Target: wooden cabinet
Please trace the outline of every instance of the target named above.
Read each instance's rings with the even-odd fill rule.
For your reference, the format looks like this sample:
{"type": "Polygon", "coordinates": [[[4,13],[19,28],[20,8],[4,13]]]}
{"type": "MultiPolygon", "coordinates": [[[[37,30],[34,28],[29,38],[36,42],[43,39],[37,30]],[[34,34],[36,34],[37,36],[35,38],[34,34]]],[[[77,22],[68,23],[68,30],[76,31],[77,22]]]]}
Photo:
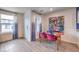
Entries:
{"type": "Polygon", "coordinates": [[[7,40],[12,40],[13,38],[13,37],[12,33],[3,33],[1,34],[0,35],[0,42],[9,41],[7,40]]]}

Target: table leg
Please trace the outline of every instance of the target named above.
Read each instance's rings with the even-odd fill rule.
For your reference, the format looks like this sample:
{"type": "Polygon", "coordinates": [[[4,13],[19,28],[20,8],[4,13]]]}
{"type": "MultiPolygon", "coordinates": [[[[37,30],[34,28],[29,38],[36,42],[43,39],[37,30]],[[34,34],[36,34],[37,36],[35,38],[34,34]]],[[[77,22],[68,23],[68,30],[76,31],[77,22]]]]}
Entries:
{"type": "Polygon", "coordinates": [[[61,37],[58,37],[56,41],[57,47],[57,49],[58,51],[61,44],[61,37]]]}

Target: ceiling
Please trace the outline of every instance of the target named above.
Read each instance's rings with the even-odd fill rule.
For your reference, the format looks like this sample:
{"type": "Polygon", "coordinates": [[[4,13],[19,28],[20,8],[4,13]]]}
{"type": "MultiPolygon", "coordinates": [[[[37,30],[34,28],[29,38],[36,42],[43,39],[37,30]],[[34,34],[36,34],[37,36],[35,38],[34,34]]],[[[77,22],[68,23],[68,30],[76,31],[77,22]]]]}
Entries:
{"type": "Polygon", "coordinates": [[[65,9],[72,8],[70,7],[0,7],[0,9],[6,10],[9,11],[21,13],[25,13],[27,11],[25,10],[29,10],[28,9],[40,14],[44,14],[53,12],[65,9]]]}

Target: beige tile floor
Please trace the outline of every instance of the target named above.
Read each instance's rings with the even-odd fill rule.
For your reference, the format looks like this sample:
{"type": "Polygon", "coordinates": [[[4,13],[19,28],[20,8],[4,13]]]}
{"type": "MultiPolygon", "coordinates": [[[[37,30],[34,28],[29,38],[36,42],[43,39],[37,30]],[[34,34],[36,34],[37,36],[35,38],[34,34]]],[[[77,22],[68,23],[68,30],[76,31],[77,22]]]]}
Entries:
{"type": "Polygon", "coordinates": [[[58,51],[57,51],[56,47],[56,43],[54,41],[53,43],[51,42],[52,43],[44,42],[44,41],[40,43],[39,41],[35,41],[29,42],[27,40],[23,39],[15,39],[17,40],[7,41],[9,42],[0,43],[0,52],[77,52],[79,51],[79,48],[72,44],[65,42],[61,42],[61,46],[60,46],[58,51]]]}

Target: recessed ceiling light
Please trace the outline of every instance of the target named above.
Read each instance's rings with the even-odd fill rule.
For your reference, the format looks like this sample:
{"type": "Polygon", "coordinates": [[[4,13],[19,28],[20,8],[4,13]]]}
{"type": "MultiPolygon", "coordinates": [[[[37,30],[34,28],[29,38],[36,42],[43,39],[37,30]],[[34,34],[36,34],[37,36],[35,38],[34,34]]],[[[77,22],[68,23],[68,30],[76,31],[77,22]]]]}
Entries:
{"type": "Polygon", "coordinates": [[[50,8],[50,11],[53,11],[53,8],[50,8]]]}

